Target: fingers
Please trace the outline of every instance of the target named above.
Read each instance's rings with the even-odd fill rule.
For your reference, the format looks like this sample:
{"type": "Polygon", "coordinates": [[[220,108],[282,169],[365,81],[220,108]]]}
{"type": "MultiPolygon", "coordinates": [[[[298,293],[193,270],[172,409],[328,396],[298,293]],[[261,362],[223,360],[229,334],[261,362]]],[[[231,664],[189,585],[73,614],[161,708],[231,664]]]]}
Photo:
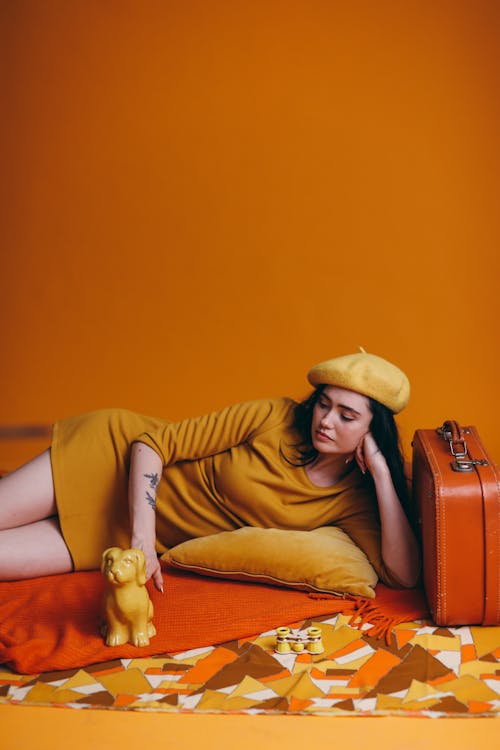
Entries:
{"type": "Polygon", "coordinates": [[[355,457],[358,465],[362,473],[365,474],[366,472],[366,463],[364,457],[363,445],[364,439],[358,445],[355,452],[355,457]]]}
{"type": "Polygon", "coordinates": [[[372,476],[377,469],[382,467],[386,462],[384,457],[379,447],[372,434],[369,431],[364,437],[361,443],[362,466],[360,467],[364,474],[368,471],[372,476]]]}
{"type": "Polygon", "coordinates": [[[163,594],[164,593],[163,582],[163,578],[160,567],[157,567],[152,576],[153,582],[155,587],[159,592],[163,594]]]}
{"type": "Polygon", "coordinates": [[[360,441],[356,449],[355,456],[360,469],[364,475],[367,471],[371,471],[371,465],[374,454],[380,452],[371,433],[367,432],[360,441]]]}
{"type": "Polygon", "coordinates": [[[150,577],[155,587],[159,592],[164,593],[163,582],[163,578],[160,563],[155,553],[150,557],[148,557],[147,564],[147,572],[146,574],[149,581],[150,577]]]}

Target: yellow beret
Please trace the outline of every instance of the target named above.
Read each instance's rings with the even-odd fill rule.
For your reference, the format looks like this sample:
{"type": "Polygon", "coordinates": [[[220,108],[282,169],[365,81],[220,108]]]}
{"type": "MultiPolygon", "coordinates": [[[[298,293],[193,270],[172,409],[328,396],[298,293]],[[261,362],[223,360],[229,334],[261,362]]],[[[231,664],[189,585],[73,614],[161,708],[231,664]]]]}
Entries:
{"type": "Polygon", "coordinates": [[[315,386],[323,384],[334,385],[358,392],[379,402],[387,407],[394,413],[400,412],[408,404],[410,393],[410,385],[407,376],[397,367],[383,358],[362,350],[358,353],[337,357],[318,364],[310,370],[307,376],[310,383],[315,386]]]}

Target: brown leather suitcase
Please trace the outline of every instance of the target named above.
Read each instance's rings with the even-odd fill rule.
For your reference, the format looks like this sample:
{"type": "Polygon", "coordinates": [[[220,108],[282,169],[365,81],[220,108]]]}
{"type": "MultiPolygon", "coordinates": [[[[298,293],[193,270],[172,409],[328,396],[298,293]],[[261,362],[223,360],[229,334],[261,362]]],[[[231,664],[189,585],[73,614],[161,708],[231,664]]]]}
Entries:
{"type": "Polygon", "coordinates": [[[424,588],[434,622],[439,625],[495,625],[500,623],[500,472],[487,453],[474,426],[462,427],[455,421],[448,421],[438,430],[420,429],[415,432],[413,443],[413,497],[421,530],[424,588]]]}

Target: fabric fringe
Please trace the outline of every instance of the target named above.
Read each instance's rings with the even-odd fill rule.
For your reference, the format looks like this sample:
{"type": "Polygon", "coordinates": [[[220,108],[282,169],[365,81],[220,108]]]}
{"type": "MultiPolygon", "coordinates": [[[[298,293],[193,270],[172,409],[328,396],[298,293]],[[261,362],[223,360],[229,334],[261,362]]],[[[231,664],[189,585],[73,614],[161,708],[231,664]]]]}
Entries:
{"type": "Polygon", "coordinates": [[[370,624],[372,627],[367,630],[367,634],[376,639],[380,640],[384,638],[387,645],[390,645],[391,639],[391,632],[394,626],[406,620],[407,616],[399,616],[389,615],[380,610],[373,600],[369,599],[362,599],[356,603],[356,610],[349,621],[349,625],[362,631],[364,624],[370,624]]]}
{"type": "MultiPolygon", "coordinates": [[[[346,615],[352,613],[351,617],[348,624],[362,631],[364,624],[370,624],[372,627],[367,632],[367,634],[379,640],[385,638],[386,643],[390,646],[390,634],[393,627],[401,622],[405,621],[405,616],[401,617],[402,618],[389,615],[383,612],[373,599],[354,597],[347,595],[342,595],[343,603],[339,613],[346,615]]],[[[310,592],[309,597],[315,599],[338,599],[339,597],[325,593],[310,592]]]]}
{"type": "Polygon", "coordinates": [[[352,627],[362,630],[365,625],[372,626],[365,631],[368,635],[378,640],[385,639],[386,645],[391,645],[391,633],[394,627],[399,624],[428,616],[428,612],[422,597],[422,593],[418,590],[389,590],[384,587],[380,592],[381,596],[375,598],[357,597],[347,594],[337,596],[326,593],[310,592],[309,596],[314,599],[333,599],[342,604],[334,610],[346,615],[352,613],[348,624],[352,627]]]}

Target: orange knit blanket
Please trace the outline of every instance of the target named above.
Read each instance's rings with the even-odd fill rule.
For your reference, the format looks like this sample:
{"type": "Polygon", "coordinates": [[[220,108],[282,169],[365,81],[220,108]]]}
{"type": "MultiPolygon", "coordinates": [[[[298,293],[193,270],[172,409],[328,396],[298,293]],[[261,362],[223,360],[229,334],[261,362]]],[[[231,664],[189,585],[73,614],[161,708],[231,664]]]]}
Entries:
{"type": "Polygon", "coordinates": [[[341,612],[353,615],[358,624],[366,620],[374,624],[374,635],[381,637],[396,623],[426,617],[427,609],[420,590],[396,591],[379,584],[375,600],[326,596],[319,597],[305,593],[263,585],[210,579],[170,569],[164,571],[164,595],[160,594],[148,586],[155,610],[154,622],[158,633],[148,647],[138,648],[128,645],[107,648],[99,633],[104,585],[99,571],[83,572],[16,582],[0,583],[0,662],[24,674],[68,669],[120,658],[134,658],[181,651],[250,636],[305,619],[341,612]]]}

